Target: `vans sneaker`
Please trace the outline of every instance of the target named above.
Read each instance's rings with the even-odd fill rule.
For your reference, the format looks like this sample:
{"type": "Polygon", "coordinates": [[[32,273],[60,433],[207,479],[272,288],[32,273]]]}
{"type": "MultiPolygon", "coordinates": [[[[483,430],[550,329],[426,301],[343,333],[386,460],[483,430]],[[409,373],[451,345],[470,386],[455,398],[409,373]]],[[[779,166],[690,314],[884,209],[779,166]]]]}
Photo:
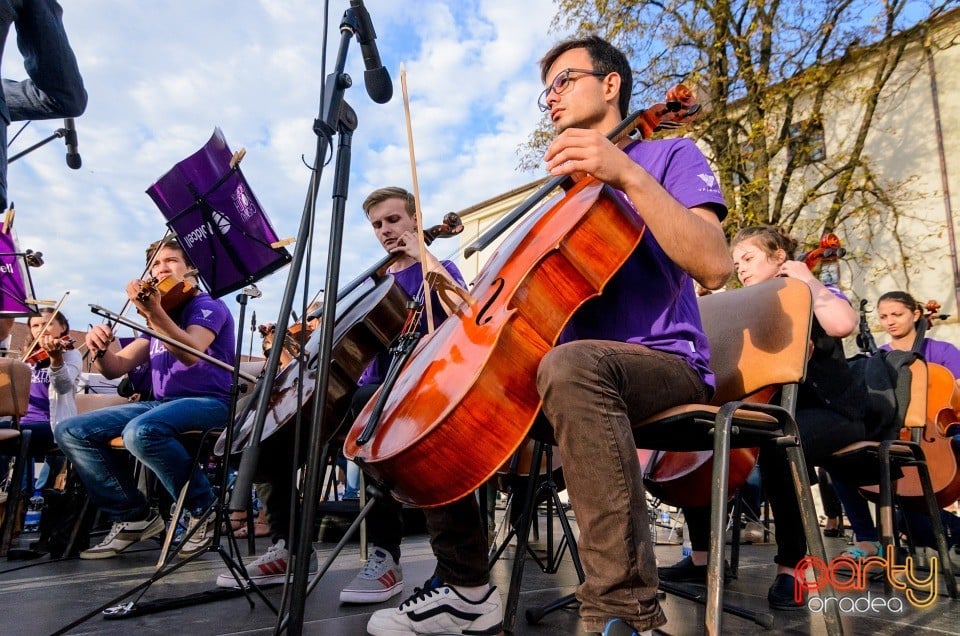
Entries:
{"type": "Polygon", "coordinates": [[[491,587],[484,597],[477,601],[472,601],[464,597],[455,588],[434,577],[425,583],[423,588],[416,588],[414,594],[395,609],[379,610],[372,615],[367,624],[367,632],[372,636],[383,636],[460,634],[476,636],[493,636],[502,632],[503,612],[500,596],[495,587],[491,587]]]}
{"type": "Polygon", "coordinates": [[[153,513],[148,519],[140,521],[129,521],[113,522],[111,529],[101,543],[80,553],[79,558],[87,560],[112,558],[118,555],[135,543],[154,537],[164,531],[164,523],[159,514],[153,513]]]}
{"type": "MultiPolygon", "coordinates": [[[[285,580],[289,559],[289,552],[285,544],[285,540],[281,539],[267,549],[264,554],[248,564],[245,569],[248,576],[252,582],[259,586],[282,584],[285,580]]],[[[219,575],[216,581],[218,587],[239,589],[240,586],[230,571],[219,575]]]]}
{"type": "Polygon", "coordinates": [[[353,580],[341,590],[340,597],[341,603],[380,603],[388,600],[402,591],[403,587],[403,576],[401,567],[395,561],[392,555],[379,547],[372,546],[369,557],[353,580]]]}
{"type": "Polygon", "coordinates": [[[178,553],[181,558],[185,558],[204,550],[211,543],[213,534],[213,523],[215,515],[211,514],[204,516],[191,516],[187,529],[183,536],[190,536],[180,547],[178,553]]]}

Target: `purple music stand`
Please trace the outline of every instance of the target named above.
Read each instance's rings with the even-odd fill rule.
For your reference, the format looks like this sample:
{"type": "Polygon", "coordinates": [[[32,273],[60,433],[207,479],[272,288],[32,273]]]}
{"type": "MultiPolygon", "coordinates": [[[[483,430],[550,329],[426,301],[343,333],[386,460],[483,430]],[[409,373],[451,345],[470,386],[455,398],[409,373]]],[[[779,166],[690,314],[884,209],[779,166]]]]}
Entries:
{"type": "Polygon", "coordinates": [[[37,315],[38,308],[35,304],[26,301],[36,299],[26,260],[26,253],[20,251],[17,245],[17,241],[12,226],[7,232],[0,231],[0,317],[28,317],[32,315],[37,315]]]}
{"type": "Polygon", "coordinates": [[[167,220],[211,296],[219,297],[256,282],[289,262],[292,258],[284,247],[271,247],[277,240],[277,235],[239,168],[230,166],[232,155],[221,130],[217,127],[208,142],[197,152],[176,164],[154,184],[146,190],[167,220]]]}

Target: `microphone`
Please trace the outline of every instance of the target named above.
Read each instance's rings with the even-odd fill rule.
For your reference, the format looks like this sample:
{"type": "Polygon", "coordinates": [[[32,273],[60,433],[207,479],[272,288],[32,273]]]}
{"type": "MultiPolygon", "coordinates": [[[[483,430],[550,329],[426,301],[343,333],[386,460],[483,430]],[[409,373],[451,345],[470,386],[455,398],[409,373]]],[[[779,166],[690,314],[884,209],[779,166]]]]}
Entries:
{"type": "Polygon", "coordinates": [[[66,118],[64,121],[64,131],[65,129],[64,139],[66,147],[66,162],[69,168],[76,170],[80,168],[82,164],[81,156],[78,151],[78,146],[77,135],[74,118],[66,118]]]}
{"type": "Polygon", "coordinates": [[[357,40],[360,45],[365,66],[364,81],[368,94],[374,102],[382,104],[387,102],[391,99],[393,92],[393,86],[388,71],[382,64],[375,41],[376,35],[369,13],[364,6],[362,0],[350,0],[350,4],[357,14],[358,21],[357,40]]]}

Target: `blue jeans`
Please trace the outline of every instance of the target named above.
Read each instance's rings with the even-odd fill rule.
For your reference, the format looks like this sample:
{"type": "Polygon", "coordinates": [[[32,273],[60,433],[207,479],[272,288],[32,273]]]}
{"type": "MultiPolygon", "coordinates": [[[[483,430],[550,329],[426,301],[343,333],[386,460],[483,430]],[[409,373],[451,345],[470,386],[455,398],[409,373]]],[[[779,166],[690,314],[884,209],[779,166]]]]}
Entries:
{"type": "Polygon", "coordinates": [[[191,456],[177,438],[179,433],[191,430],[205,430],[225,426],[228,415],[228,404],[211,397],[187,397],[164,401],[153,401],[129,403],[95,411],[66,419],[57,426],[54,433],[58,445],[73,463],[93,502],[113,521],[133,521],[145,519],[149,513],[149,504],[138,489],[124,456],[109,447],[110,440],[121,435],[126,449],[154,472],[167,491],[176,499],[183,485],[190,480],[184,507],[196,513],[213,504],[214,496],[208,481],[191,456]]]}

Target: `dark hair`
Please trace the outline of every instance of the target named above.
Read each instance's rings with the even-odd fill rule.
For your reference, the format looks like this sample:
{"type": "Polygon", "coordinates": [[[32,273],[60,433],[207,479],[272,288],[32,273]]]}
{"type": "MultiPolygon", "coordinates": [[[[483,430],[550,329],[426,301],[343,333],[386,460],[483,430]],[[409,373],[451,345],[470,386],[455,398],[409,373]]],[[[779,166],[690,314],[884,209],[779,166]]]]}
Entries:
{"type": "MultiPolygon", "coordinates": [[[[61,325],[64,335],[70,332],[70,326],[67,317],[61,312],[57,312],[57,313],[54,319],[61,325]]],[[[31,315],[28,319],[28,328],[30,325],[30,321],[36,318],[41,320],[41,323],[53,313],[53,309],[47,308],[42,308],[37,314],[31,315]]]]}
{"type": "Polygon", "coordinates": [[[911,311],[922,310],[920,305],[913,296],[906,292],[902,291],[891,291],[885,293],[879,297],[877,304],[886,301],[893,301],[901,303],[911,311]]]}
{"type": "Polygon", "coordinates": [[[615,72],[620,76],[621,80],[618,104],[621,118],[625,118],[629,113],[629,104],[632,93],[632,72],[628,61],[621,51],[605,40],[595,35],[568,39],[558,43],[546,53],[540,62],[541,81],[546,83],[547,79],[546,75],[553,63],[564,53],[570,50],[582,48],[587,51],[591,59],[595,71],[607,74],[615,72]]]}
{"type": "Polygon", "coordinates": [[[755,239],[758,245],[767,255],[772,257],[779,249],[783,249],[789,259],[795,259],[798,243],[794,238],[776,226],[752,226],[743,228],[737,232],[731,242],[731,248],[748,239],[755,239]]]}
{"type": "Polygon", "coordinates": [[[407,212],[412,218],[415,214],[416,210],[414,195],[403,188],[394,186],[389,186],[378,189],[369,194],[362,205],[365,215],[369,217],[370,208],[384,201],[395,198],[403,200],[407,212]]]}

